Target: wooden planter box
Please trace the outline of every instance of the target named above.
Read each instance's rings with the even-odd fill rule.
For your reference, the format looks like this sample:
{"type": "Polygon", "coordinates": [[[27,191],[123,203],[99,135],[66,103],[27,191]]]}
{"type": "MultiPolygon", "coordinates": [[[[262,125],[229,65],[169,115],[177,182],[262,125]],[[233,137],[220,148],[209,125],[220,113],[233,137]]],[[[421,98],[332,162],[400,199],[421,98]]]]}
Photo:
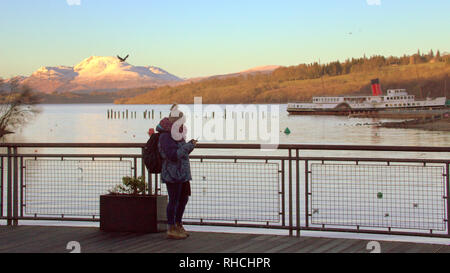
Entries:
{"type": "Polygon", "coordinates": [[[148,233],[153,233],[165,231],[167,230],[166,208],[167,204],[167,196],[143,195],[138,196],[128,195],[100,195],[100,230],[111,232],[125,232],[148,233]]]}

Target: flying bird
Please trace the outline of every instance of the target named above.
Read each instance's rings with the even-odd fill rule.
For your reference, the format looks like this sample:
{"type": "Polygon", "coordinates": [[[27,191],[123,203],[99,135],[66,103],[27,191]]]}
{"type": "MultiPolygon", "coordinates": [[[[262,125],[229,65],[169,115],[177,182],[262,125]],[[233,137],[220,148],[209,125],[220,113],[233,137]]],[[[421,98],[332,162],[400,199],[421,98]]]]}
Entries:
{"type": "Polygon", "coordinates": [[[121,57],[117,55],[117,57],[121,62],[125,62],[125,60],[129,57],[129,53],[125,58],[121,58],[121,57]]]}

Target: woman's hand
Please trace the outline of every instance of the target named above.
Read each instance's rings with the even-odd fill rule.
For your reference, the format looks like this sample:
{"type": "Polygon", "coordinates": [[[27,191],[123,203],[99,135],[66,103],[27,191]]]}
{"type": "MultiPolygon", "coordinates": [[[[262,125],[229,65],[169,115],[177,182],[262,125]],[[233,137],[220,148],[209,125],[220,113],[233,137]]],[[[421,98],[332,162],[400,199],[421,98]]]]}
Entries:
{"type": "Polygon", "coordinates": [[[195,148],[196,144],[197,146],[198,140],[192,139],[191,139],[189,142],[193,144],[195,148]]]}

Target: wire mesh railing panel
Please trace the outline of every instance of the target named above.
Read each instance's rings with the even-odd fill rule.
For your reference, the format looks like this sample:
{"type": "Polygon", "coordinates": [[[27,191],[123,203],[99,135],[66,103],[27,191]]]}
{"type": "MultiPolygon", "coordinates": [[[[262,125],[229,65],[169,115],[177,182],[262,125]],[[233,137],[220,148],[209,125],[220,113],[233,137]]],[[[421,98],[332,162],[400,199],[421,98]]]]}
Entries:
{"type": "Polygon", "coordinates": [[[52,160],[41,159],[32,160],[25,160],[25,214],[52,215],[61,215],[94,216],[99,215],[99,196],[106,193],[116,185],[122,183],[122,177],[132,175],[132,162],[125,160],[52,160]]]}
{"type": "MultiPolygon", "coordinates": [[[[184,219],[207,220],[242,221],[257,222],[280,222],[280,214],[279,177],[279,164],[275,163],[243,162],[209,162],[191,161],[191,171],[192,175],[191,188],[192,195],[186,208],[184,219]]],[[[166,186],[162,186],[162,190],[163,194],[167,194],[166,186]]]]}
{"type": "Polygon", "coordinates": [[[311,206],[310,211],[312,224],[326,225],[374,227],[426,230],[436,230],[441,231],[446,229],[445,171],[443,167],[437,166],[401,165],[377,165],[325,164],[311,164],[311,206]]]}

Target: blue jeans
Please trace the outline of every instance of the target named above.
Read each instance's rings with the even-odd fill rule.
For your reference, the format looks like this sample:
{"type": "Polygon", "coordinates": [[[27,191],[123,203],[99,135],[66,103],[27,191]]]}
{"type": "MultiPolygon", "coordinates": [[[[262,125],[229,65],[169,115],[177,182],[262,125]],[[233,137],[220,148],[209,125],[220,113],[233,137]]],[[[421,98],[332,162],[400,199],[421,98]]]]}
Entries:
{"type": "Polygon", "coordinates": [[[186,183],[166,183],[169,199],[167,207],[167,221],[169,225],[175,225],[175,223],[181,223],[183,214],[184,214],[185,208],[189,198],[189,193],[185,187],[189,184],[185,182],[186,183]]]}

